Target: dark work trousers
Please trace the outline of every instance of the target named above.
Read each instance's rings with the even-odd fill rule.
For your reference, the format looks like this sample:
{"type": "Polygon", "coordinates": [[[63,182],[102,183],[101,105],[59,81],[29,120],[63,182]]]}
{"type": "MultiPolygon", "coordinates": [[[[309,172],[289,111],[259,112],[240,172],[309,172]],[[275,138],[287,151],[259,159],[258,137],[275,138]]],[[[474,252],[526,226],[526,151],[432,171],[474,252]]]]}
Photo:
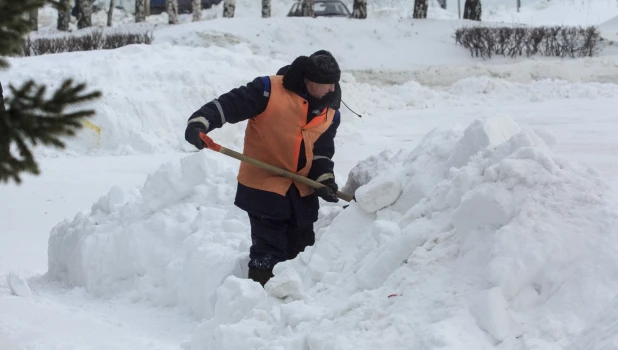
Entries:
{"type": "Polygon", "coordinates": [[[251,229],[252,246],[250,248],[250,255],[249,268],[270,269],[279,262],[292,259],[294,258],[307,247],[315,244],[315,236],[313,222],[306,222],[299,224],[303,220],[297,220],[294,209],[292,209],[290,218],[283,220],[278,220],[256,215],[249,213],[251,229]]]}

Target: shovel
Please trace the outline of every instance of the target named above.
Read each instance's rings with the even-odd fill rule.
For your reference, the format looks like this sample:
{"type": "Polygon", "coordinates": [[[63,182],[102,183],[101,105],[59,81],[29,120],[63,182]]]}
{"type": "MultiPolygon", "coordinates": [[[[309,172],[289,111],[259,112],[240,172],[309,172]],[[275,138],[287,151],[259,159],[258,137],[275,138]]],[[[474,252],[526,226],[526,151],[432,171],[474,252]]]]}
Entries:
{"type": "MultiPolygon", "coordinates": [[[[269,164],[234,151],[224,147],[216,143],[208,136],[204,133],[200,131],[200,137],[207,147],[212,150],[248,163],[252,165],[279,175],[299,182],[316,189],[324,187],[326,186],[318,182],[292,172],[273,166],[269,164]]],[[[337,197],[348,202],[356,200],[354,196],[340,191],[336,192],[337,197]]]]}

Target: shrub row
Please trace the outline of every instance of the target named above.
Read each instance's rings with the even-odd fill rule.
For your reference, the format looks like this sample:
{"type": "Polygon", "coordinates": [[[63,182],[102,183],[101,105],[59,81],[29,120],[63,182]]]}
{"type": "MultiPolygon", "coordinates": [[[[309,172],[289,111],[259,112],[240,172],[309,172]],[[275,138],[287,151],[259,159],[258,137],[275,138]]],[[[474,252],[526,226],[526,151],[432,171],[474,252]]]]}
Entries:
{"type": "Polygon", "coordinates": [[[68,35],[53,37],[44,37],[33,39],[28,37],[24,44],[23,52],[24,56],[33,56],[56,53],[79,51],[85,51],[107,49],[113,49],[132,44],[151,44],[154,38],[152,32],[138,33],[111,33],[107,34],[100,30],[94,30],[87,34],[77,35],[68,35]]]}
{"type": "Polygon", "coordinates": [[[592,56],[598,52],[601,39],[600,34],[596,27],[574,27],[560,26],[544,27],[469,27],[456,30],[455,35],[456,43],[470,50],[472,56],[490,58],[494,55],[500,55],[513,57],[518,56],[528,56],[537,55],[563,57],[577,57],[592,56]]]}

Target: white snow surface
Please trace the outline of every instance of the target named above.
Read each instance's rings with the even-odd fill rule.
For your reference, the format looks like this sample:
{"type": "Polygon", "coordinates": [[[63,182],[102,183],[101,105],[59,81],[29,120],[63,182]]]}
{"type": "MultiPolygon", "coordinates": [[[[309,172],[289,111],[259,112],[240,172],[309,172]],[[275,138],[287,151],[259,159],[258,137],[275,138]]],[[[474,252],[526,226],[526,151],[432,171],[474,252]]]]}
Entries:
{"type": "MultiPolygon", "coordinates": [[[[264,298],[241,322],[205,322],[194,336],[191,349],[245,348],[272,349],[367,349],[378,348],[401,349],[479,349],[564,348],[615,299],[618,277],[616,269],[609,267],[616,258],[616,212],[605,196],[607,187],[595,172],[555,156],[542,137],[531,130],[523,130],[507,137],[502,134],[477,135],[457,129],[433,131],[415,149],[394,155],[386,162],[401,168],[399,173],[405,187],[403,196],[391,206],[376,213],[365,213],[356,203],[340,212],[329,225],[320,231],[318,242],[295,260],[276,265],[274,283],[281,284],[294,270],[302,282],[302,294],[264,298]],[[462,143],[478,150],[461,168],[447,167],[448,159],[462,143]],[[503,137],[503,141],[491,147],[478,146],[480,137],[497,139],[503,137]],[[407,190],[413,193],[421,187],[428,195],[405,197],[407,190]],[[431,181],[416,175],[420,171],[431,172],[431,181]]],[[[503,120],[479,123],[507,123],[503,127],[510,128],[513,122],[503,120]]]]}
{"type": "MultiPolygon", "coordinates": [[[[207,48],[180,46],[164,43],[158,45],[134,45],[106,51],[65,53],[10,60],[13,68],[0,73],[0,79],[17,86],[31,77],[54,88],[64,79],[71,77],[80,82],[87,81],[91,90],[99,89],[106,97],[88,105],[98,112],[89,122],[96,128],[83,128],[76,137],[67,140],[69,155],[90,154],[103,155],[148,154],[190,150],[192,146],[183,139],[187,118],[208,101],[261,75],[271,75],[291,60],[278,60],[254,54],[246,45],[207,48]],[[61,66],[68,60],[72,66],[61,66]]],[[[365,120],[379,120],[386,110],[404,110],[408,108],[431,111],[437,107],[461,109],[482,106],[501,106],[505,101],[527,103],[583,98],[600,99],[618,96],[616,68],[618,64],[618,55],[556,62],[544,60],[504,64],[467,62],[466,51],[442,42],[439,47],[452,50],[444,59],[453,64],[431,66],[428,57],[419,57],[413,66],[422,65],[427,67],[408,71],[371,69],[367,70],[344,70],[342,78],[343,99],[352,109],[362,114],[364,119],[357,118],[344,107],[341,111],[347,125],[342,130],[343,138],[362,139],[367,133],[365,120]],[[463,57],[464,64],[458,64],[457,57],[463,57]]],[[[244,122],[213,131],[219,141],[231,148],[242,148],[244,122]]],[[[344,60],[356,57],[343,50],[335,50],[334,54],[344,60]]],[[[56,156],[58,152],[44,148],[39,150],[41,156],[56,156]]],[[[440,28],[450,26],[445,21],[440,28]]]]}
{"type": "MultiPolygon", "coordinates": [[[[221,6],[204,11],[205,21],[166,26],[167,15],[149,17],[148,23],[130,24],[132,16],[116,11],[118,29],[155,30],[154,45],[134,45],[110,51],[82,52],[10,59],[11,69],[0,73],[3,86],[34,78],[53,87],[70,76],[104,92],[104,98],[92,105],[98,113],[64,151],[38,147],[43,175],[0,187],[0,273],[7,278],[0,278],[0,349],[72,350],[83,349],[278,349],[477,349],[618,349],[618,288],[616,211],[618,179],[615,107],[618,100],[618,55],[610,45],[599,57],[571,60],[532,58],[477,60],[453,42],[452,31],[459,26],[476,24],[457,20],[456,2],[449,0],[446,12],[430,1],[429,21],[410,20],[413,0],[370,0],[370,18],[363,21],[284,18],[290,2],[273,0],[273,19],[259,19],[259,1],[238,0],[237,19],[220,19],[221,6]],[[260,75],[271,74],[295,57],[324,48],[331,50],[341,63],[344,102],[364,116],[360,119],[344,108],[336,141],[335,172],[343,191],[355,194],[359,202],[321,205],[316,244],[293,260],[279,264],[265,289],[246,278],[250,235],[247,214],[233,206],[238,162],[207,150],[197,152],[183,140],[187,117],[209,100],[260,75]]],[[[485,21],[532,24],[601,24],[605,34],[613,32],[618,11],[614,1],[523,1],[521,13],[514,12],[514,1],[486,0],[483,13],[485,21]]],[[[244,122],[212,132],[213,139],[232,149],[242,150],[244,122]]],[[[41,10],[40,35],[54,33],[55,12],[48,8],[41,10]]],[[[97,13],[94,23],[103,24],[105,13],[97,13]]]]}
{"type": "MultiPolygon", "coordinates": [[[[401,182],[401,196],[377,212],[361,210],[361,201],[322,220],[316,244],[294,260],[276,265],[275,276],[262,294],[258,284],[244,278],[249,238],[245,215],[231,205],[235,168],[205,151],[182,159],[180,164],[169,164],[150,175],[138,193],[126,193],[116,187],[94,204],[90,213],[57,225],[50,236],[49,275],[100,296],[125,295],[157,305],[185,306],[205,320],[193,336],[189,349],[305,349],[429,348],[500,348],[504,349],[566,347],[610,304],[618,292],[618,270],[611,267],[618,254],[616,222],[618,215],[605,193],[610,190],[597,172],[555,155],[549,146],[557,141],[549,133],[520,128],[511,118],[503,116],[473,122],[467,128],[437,129],[427,134],[416,148],[383,155],[381,170],[351,177],[359,192],[373,181],[386,185],[394,173],[401,182]]],[[[365,192],[364,203],[383,203],[389,191],[365,192]]],[[[358,168],[368,168],[360,161],[358,168]]]]}

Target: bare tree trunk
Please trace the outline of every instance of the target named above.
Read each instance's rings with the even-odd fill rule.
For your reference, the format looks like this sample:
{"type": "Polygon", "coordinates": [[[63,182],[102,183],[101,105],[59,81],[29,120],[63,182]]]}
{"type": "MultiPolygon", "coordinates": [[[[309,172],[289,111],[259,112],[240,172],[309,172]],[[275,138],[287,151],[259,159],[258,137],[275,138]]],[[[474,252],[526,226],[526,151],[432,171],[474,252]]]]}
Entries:
{"type": "Polygon", "coordinates": [[[92,0],[77,0],[76,3],[78,7],[78,21],[77,25],[78,29],[87,28],[92,26],[92,0]]]}
{"type": "Polygon", "coordinates": [[[112,27],[113,14],[113,10],[115,5],[114,2],[114,0],[110,0],[110,3],[107,15],[108,15],[107,20],[107,25],[108,27],[112,27]]]}
{"type": "Polygon", "coordinates": [[[196,22],[201,20],[201,9],[202,11],[201,5],[201,1],[199,0],[192,0],[192,11],[193,19],[192,17],[193,22],[196,22]]]}
{"type": "Polygon", "coordinates": [[[463,18],[466,19],[472,20],[481,21],[482,9],[480,0],[467,0],[465,1],[463,18]]]}
{"type": "Polygon", "coordinates": [[[428,0],[415,0],[413,18],[427,18],[428,0]]]}
{"type": "MultiPolygon", "coordinates": [[[[10,142],[7,141],[9,140],[0,140],[0,159],[5,158],[9,158],[10,146],[10,142]]],[[[0,82],[0,116],[4,118],[3,113],[4,115],[5,109],[4,100],[2,86],[0,82]]]]}
{"type": "Polygon", "coordinates": [[[365,19],[367,16],[367,0],[354,0],[353,7],[353,12],[352,17],[358,19],[365,19]]]}
{"type": "Polygon", "coordinates": [[[302,7],[302,16],[310,17],[314,17],[314,1],[312,0],[303,0],[302,7]]]}
{"type": "Polygon", "coordinates": [[[178,23],[178,4],[177,0],[166,0],[166,10],[168,14],[169,18],[168,23],[173,25],[178,23]]]}
{"type": "Polygon", "coordinates": [[[77,29],[92,27],[92,0],[76,0],[77,8],[77,29]]]}
{"type": "Polygon", "coordinates": [[[63,8],[58,10],[57,27],[58,31],[68,31],[69,27],[70,15],[71,10],[69,5],[68,0],[59,0],[60,4],[63,8]]]}
{"type": "Polygon", "coordinates": [[[29,12],[28,18],[31,28],[32,31],[37,31],[38,29],[38,8],[29,12]]]}
{"type": "Polygon", "coordinates": [[[1,113],[5,112],[5,108],[4,101],[3,92],[1,82],[0,83],[0,113],[1,113]]]}
{"type": "Polygon", "coordinates": [[[135,0],[135,21],[136,23],[145,21],[145,0],[135,0]]]}
{"type": "Polygon", "coordinates": [[[223,17],[226,18],[232,18],[234,17],[235,7],[235,0],[224,0],[224,8],[223,17]]]}
{"type": "Polygon", "coordinates": [[[271,17],[271,0],[262,0],[262,18],[267,18],[271,17]]]}

